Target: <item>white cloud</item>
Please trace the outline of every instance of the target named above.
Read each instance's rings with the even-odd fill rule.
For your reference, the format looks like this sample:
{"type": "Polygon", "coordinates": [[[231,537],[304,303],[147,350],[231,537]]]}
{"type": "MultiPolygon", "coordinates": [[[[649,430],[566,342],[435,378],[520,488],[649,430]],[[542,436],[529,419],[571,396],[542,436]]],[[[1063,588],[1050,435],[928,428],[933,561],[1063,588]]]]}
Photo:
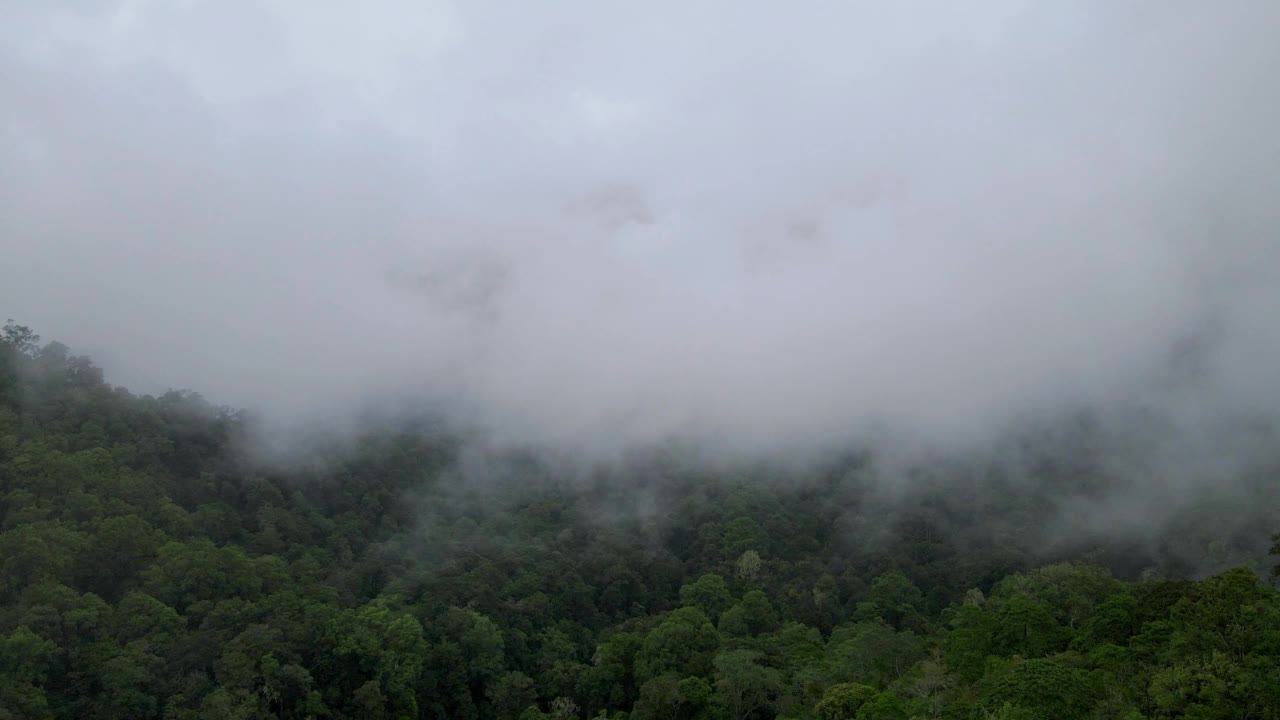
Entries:
{"type": "Polygon", "coordinates": [[[691,429],[745,443],[790,444],[846,435],[887,419],[935,436],[961,435],[1054,403],[1133,391],[1164,364],[1172,345],[1215,316],[1224,330],[1207,380],[1233,402],[1277,398],[1268,370],[1280,337],[1264,308],[1280,306],[1275,245],[1278,140],[1274,3],[1138,2],[1084,7],[1041,3],[652,3],[628,7],[598,4],[416,3],[384,1],[343,7],[296,2],[12,4],[0,29],[0,307],[44,333],[93,352],[115,379],[143,390],[192,385],[219,400],[302,419],[385,394],[426,392],[517,438],[630,442],[691,429]]]}

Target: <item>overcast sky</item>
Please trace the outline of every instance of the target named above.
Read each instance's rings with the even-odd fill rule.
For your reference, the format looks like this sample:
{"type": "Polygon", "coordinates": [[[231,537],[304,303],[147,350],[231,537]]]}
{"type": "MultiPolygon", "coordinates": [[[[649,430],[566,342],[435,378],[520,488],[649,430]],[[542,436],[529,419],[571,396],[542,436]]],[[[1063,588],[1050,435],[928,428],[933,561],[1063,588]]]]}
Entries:
{"type": "Polygon", "coordinates": [[[147,393],[179,386],[286,421],[333,415],[388,396],[423,398],[516,439],[635,442],[680,432],[780,445],[837,440],[883,423],[942,438],[997,425],[1030,410],[1141,393],[1165,373],[1176,348],[1193,345],[1200,395],[1228,408],[1273,408],[1280,400],[1280,41],[1280,3],[1270,0],[891,2],[360,2],[190,0],[0,1],[0,318],[11,317],[94,357],[113,381],[147,393]]]}

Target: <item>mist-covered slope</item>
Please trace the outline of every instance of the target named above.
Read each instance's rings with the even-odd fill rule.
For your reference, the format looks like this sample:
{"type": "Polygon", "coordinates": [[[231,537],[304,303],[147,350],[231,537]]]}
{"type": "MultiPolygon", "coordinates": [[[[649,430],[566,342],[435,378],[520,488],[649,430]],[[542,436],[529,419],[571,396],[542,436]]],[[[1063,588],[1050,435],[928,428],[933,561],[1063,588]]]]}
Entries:
{"type": "Polygon", "coordinates": [[[11,322],[0,340],[0,718],[615,718],[689,720],[1277,718],[1277,603],[1271,554],[1280,525],[1280,44],[1277,0],[1092,2],[582,2],[97,0],[90,2],[0,2],[0,309],[91,355],[110,373],[11,322]]]}
{"type": "Polygon", "coordinates": [[[250,421],[187,392],[138,397],[106,383],[93,364],[10,323],[0,353],[0,718],[617,717],[646,718],[1275,718],[1280,711],[1280,596],[1257,577],[1276,521],[1274,477],[1263,463],[1237,467],[1175,504],[1123,470],[1141,467],[1143,433],[1120,434],[1084,417],[1016,438],[980,456],[890,459],[870,446],[805,462],[724,463],[672,445],[637,452],[620,461],[593,464],[412,426],[383,424],[343,443],[315,442],[286,461],[258,450],[250,421]],[[1148,511],[1146,526],[1118,515],[1148,511]]]}

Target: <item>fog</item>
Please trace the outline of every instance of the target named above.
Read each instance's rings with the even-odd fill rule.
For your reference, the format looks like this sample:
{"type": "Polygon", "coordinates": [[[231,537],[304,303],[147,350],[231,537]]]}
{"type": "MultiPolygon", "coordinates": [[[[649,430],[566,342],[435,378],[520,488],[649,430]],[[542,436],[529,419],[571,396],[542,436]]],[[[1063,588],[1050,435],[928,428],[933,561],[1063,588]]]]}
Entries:
{"type": "Polygon", "coordinates": [[[392,403],[421,405],[504,440],[577,448],[622,447],[680,437],[736,448],[807,449],[885,433],[948,445],[984,439],[1034,416],[1081,407],[1152,405],[1172,410],[1183,428],[1225,416],[1272,415],[1280,400],[1280,238],[1280,43],[1280,4],[1268,0],[1063,3],[1014,2],[610,3],[369,2],[342,8],[299,2],[7,2],[0,3],[0,312],[92,356],[112,381],[143,393],[184,386],[287,427],[392,403]]]}

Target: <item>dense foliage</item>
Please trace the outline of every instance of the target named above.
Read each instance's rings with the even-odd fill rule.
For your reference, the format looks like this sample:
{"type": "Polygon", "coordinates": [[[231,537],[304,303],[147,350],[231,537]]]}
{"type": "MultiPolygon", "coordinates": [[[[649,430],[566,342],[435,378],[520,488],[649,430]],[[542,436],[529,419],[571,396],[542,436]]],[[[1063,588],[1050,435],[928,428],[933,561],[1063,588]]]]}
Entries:
{"type": "Polygon", "coordinates": [[[488,453],[434,432],[384,428],[287,464],[251,459],[245,420],[188,392],[139,397],[107,384],[90,361],[11,323],[0,340],[0,718],[418,718],[843,719],[1280,718],[1280,596],[1246,566],[1195,581],[1171,578],[1259,557],[1274,474],[1250,481],[1246,502],[1169,521],[1179,530],[1157,544],[1032,542],[1070,500],[1099,490],[1085,459],[1052,454],[1034,465],[1040,482],[1021,485],[992,467],[938,467],[887,494],[867,454],[834,459],[778,479],[776,468],[712,471],[673,452],[571,474],[530,453],[488,453]]]}

